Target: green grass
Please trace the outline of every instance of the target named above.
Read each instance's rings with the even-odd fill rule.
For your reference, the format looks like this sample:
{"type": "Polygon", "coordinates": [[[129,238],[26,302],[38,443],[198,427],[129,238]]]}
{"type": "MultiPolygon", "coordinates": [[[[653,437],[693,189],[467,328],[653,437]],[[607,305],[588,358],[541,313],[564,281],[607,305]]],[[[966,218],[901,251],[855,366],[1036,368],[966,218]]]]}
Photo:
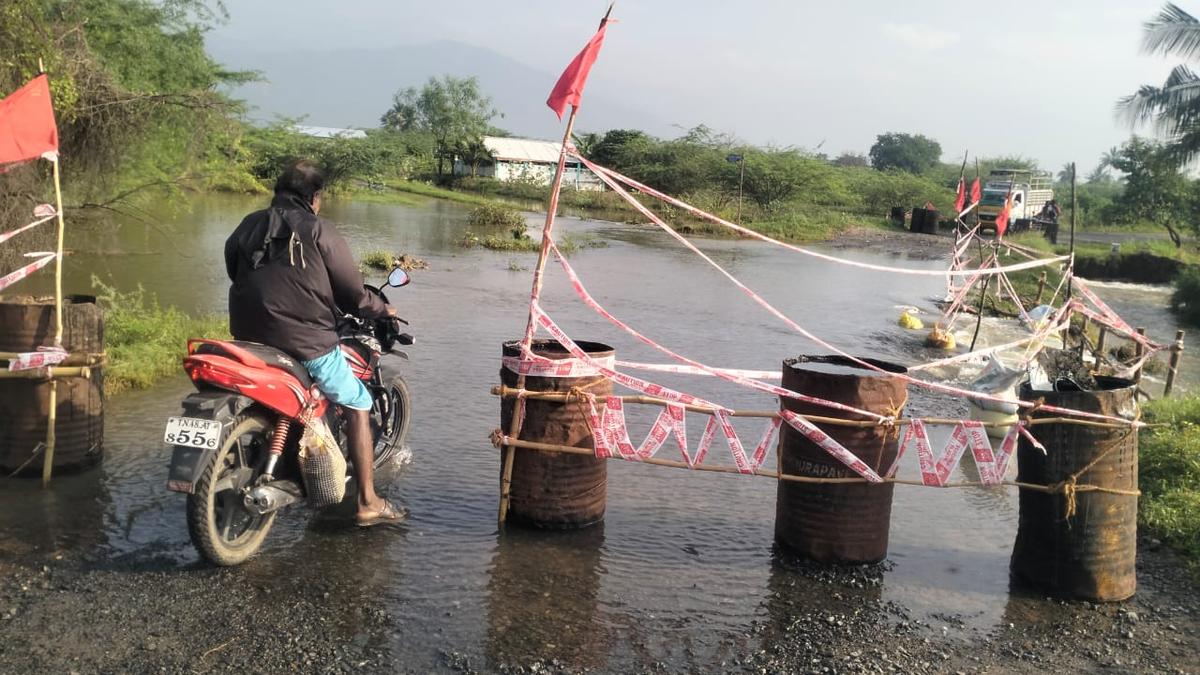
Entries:
{"type": "Polygon", "coordinates": [[[93,276],[92,283],[98,291],[98,300],[105,312],[105,347],[108,357],[108,364],[105,370],[105,393],[111,395],[125,390],[147,388],[163,378],[182,373],[181,361],[186,352],[186,339],[197,337],[228,338],[227,323],[225,316],[192,317],[173,307],[163,307],[141,287],[131,292],[119,292],[93,276]]]}
{"type": "Polygon", "coordinates": [[[368,203],[385,204],[405,206],[418,206],[427,202],[424,198],[408,193],[389,189],[377,190],[361,188],[345,189],[337,194],[336,198],[368,203]]]}
{"type": "MultiPolygon", "coordinates": [[[[1138,241],[1122,242],[1120,246],[1120,254],[1146,253],[1183,262],[1189,264],[1200,264],[1200,248],[1194,243],[1185,241],[1183,246],[1178,248],[1170,240],[1162,239],[1153,239],[1138,241]]],[[[1110,244],[1080,243],[1076,245],[1076,257],[1089,257],[1106,258],[1111,255],[1111,248],[1110,244]]],[[[1061,253],[1068,253],[1069,247],[1063,243],[1063,238],[1060,231],[1059,240],[1060,244],[1056,249],[1061,253]]]]}
{"type": "Polygon", "coordinates": [[[1139,478],[1142,495],[1139,501],[1139,519],[1141,524],[1164,541],[1189,557],[1194,570],[1200,571],[1200,396],[1189,395],[1178,398],[1164,399],[1146,404],[1143,408],[1145,421],[1165,425],[1144,430],[1140,439],[1139,478]]]}
{"type": "Polygon", "coordinates": [[[486,198],[475,194],[447,189],[421,182],[404,180],[389,180],[384,183],[386,187],[394,191],[431,198],[442,199],[462,203],[478,205],[487,205],[496,203],[496,200],[486,198]]]}
{"type": "Polygon", "coordinates": [[[372,250],[364,253],[360,259],[360,270],[366,271],[371,270],[388,271],[392,269],[393,263],[396,257],[393,253],[383,250],[372,250]]]}
{"type": "MultiPolygon", "coordinates": [[[[513,229],[508,235],[481,235],[468,231],[458,243],[460,247],[469,248],[480,247],[495,251],[512,252],[540,252],[541,240],[534,240],[522,229],[513,229]]],[[[608,246],[608,242],[590,234],[578,235],[564,234],[557,239],[557,247],[564,256],[569,256],[584,248],[603,248],[608,246]]],[[[514,261],[510,261],[509,269],[515,272],[514,261]]]]}

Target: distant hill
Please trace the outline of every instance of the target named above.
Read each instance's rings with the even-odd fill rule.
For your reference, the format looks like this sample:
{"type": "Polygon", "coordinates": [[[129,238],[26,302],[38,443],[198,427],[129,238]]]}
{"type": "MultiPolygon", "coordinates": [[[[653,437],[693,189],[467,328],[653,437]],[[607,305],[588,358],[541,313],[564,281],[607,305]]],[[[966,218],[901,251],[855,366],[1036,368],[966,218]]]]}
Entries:
{"type": "MultiPolygon", "coordinates": [[[[232,94],[252,105],[251,118],[268,122],[278,116],[305,117],[308,124],[336,127],[376,127],[397,88],[422,85],[431,75],[477,76],[483,91],[492,97],[503,117],[494,119],[492,124],[521,136],[551,139],[561,138],[562,126],[544,102],[557,77],[514,60],[489,49],[448,41],[375,49],[289,52],[261,51],[254,46],[209,37],[208,48],[213,57],[229,68],[259,70],[268,81],[238,87],[232,94]]],[[[651,133],[672,136],[679,132],[650,113],[600,95],[591,95],[581,113],[580,128],[588,132],[627,127],[643,129],[651,133]]]]}

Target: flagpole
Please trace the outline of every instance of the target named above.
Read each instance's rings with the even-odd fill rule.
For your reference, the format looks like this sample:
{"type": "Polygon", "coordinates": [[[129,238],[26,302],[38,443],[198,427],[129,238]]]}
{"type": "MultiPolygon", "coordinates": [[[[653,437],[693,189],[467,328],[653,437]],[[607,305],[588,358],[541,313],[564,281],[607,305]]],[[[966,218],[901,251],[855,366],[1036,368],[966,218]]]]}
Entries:
{"type": "MultiPolygon", "coordinates": [[[[63,338],[62,297],[62,263],[65,226],[63,211],[60,162],[56,153],[52,161],[56,201],[57,225],[57,240],[55,264],[55,335],[54,346],[61,348],[63,338]]],[[[42,487],[47,487],[51,479],[56,440],[57,381],[51,373],[49,384],[48,401],[49,405],[42,476],[42,487]]]]}
{"type": "MultiPolygon", "coordinates": [[[[567,152],[576,118],[578,107],[572,104],[560,151],[560,155],[549,198],[538,259],[534,272],[526,331],[522,340],[520,358],[524,358],[530,348],[536,328],[536,320],[533,306],[538,301],[543,285],[544,271],[548,258],[553,228],[565,167],[567,152]]],[[[509,506],[511,490],[511,481],[515,450],[513,446],[505,446],[501,482],[501,492],[498,517],[500,526],[505,523],[509,506]]],[[[508,437],[518,440],[524,418],[525,398],[515,398],[508,437]]],[[[519,391],[524,389],[526,377],[525,373],[519,373],[516,387],[519,391]]]]}

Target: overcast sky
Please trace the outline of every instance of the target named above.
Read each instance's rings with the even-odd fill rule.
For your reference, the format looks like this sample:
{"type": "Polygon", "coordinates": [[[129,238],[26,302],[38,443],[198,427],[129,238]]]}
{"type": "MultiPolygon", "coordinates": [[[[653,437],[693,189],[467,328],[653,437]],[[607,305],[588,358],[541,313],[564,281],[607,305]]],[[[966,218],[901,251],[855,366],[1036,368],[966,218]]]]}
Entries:
{"type": "MultiPolygon", "coordinates": [[[[754,143],[816,147],[833,156],[843,151],[866,152],[877,134],[890,131],[923,133],[941,142],[946,162],[969,150],[980,155],[1019,154],[1036,158],[1044,168],[1057,169],[1070,160],[1078,161],[1081,173],[1094,166],[1101,152],[1127,139],[1131,130],[1113,116],[1114,101],[1145,83],[1161,84],[1174,62],[1140,53],[1141,25],[1163,6],[1159,0],[1008,0],[1002,3],[943,0],[810,2],[773,0],[722,2],[695,0],[621,0],[587,91],[621,99],[662,119],[687,127],[703,123],[754,143]]],[[[587,40],[607,5],[602,1],[486,1],[399,2],[395,0],[227,0],[231,21],[213,31],[216,38],[259,45],[266,50],[360,48],[452,40],[487,48],[556,75],[587,40]]],[[[579,121],[587,129],[586,94],[579,121]]],[[[547,110],[549,128],[558,123],[547,110]]]]}

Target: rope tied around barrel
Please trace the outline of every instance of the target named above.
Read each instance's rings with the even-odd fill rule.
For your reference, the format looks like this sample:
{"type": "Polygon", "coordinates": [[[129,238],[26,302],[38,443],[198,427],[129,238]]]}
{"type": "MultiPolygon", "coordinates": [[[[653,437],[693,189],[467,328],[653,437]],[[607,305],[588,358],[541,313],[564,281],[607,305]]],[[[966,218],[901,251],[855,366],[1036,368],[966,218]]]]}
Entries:
{"type": "Polygon", "coordinates": [[[598,431],[592,426],[592,419],[591,410],[583,404],[586,402],[594,406],[595,395],[576,385],[571,387],[568,391],[564,402],[568,404],[574,402],[577,406],[581,415],[591,434],[594,438],[598,431]]]}
{"type": "MultiPolygon", "coordinates": [[[[1101,492],[1126,496],[1140,496],[1140,490],[1132,490],[1091,485],[1079,485],[1078,481],[1081,476],[1089,471],[1121,445],[1129,433],[1133,433],[1133,429],[1129,429],[1124,436],[1113,441],[1100,453],[1080,469],[1069,475],[1066,479],[1047,486],[1036,486],[1029,484],[1018,483],[1019,486],[1034,489],[1040,488],[1044,491],[1052,494],[1059,493],[1064,494],[1064,517],[1068,520],[1074,517],[1077,512],[1077,494],[1081,491],[1101,492]]],[[[1140,409],[1135,420],[1141,418],[1140,409]]]]}

